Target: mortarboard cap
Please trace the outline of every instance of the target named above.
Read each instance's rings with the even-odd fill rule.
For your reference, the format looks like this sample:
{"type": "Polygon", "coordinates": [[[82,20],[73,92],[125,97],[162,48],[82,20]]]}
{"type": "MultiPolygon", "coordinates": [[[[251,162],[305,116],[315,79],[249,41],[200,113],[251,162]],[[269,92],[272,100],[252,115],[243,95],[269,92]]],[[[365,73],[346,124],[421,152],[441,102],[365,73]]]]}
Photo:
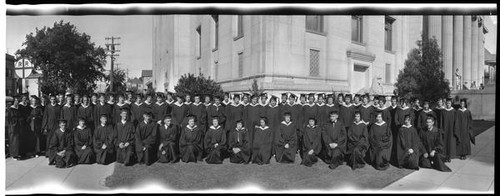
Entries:
{"type": "Polygon", "coordinates": [[[302,94],[301,92],[300,97],[306,97],[307,95],[303,93],[302,94]]]}
{"type": "Polygon", "coordinates": [[[278,97],[274,95],[272,95],[270,99],[271,100],[272,100],[276,101],[278,97]]]}
{"type": "Polygon", "coordinates": [[[314,97],[315,95],[315,93],[309,93],[308,96],[310,97],[314,97]]]}
{"type": "Polygon", "coordinates": [[[289,97],[293,99],[297,98],[297,95],[296,95],[292,93],[290,93],[289,97]]]}
{"type": "Polygon", "coordinates": [[[235,93],[233,96],[233,99],[237,98],[240,99],[240,94],[235,93]]]}

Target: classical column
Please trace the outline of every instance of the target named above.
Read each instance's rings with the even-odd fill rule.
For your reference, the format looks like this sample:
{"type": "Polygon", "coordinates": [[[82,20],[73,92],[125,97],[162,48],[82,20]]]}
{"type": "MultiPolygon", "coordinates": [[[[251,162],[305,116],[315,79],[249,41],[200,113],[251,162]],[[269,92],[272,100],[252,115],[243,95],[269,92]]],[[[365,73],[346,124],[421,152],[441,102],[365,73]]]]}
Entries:
{"type": "Polygon", "coordinates": [[[458,79],[456,75],[457,73],[461,76],[464,74],[462,74],[463,68],[463,16],[461,15],[456,15],[452,17],[454,17],[453,42],[453,86],[457,90],[460,86],[457,85],[457,79],[458,79]],[[458,72],[457,71],[458,68],[458,72]]]}
{"type": "Polygon", "coordinates": [[[484,86],[483,78],[484,74],[484,34],[488,33],[484,26],[484,24],[481,19],[479,26],[480,24],[479,33],[479,38],[478,42],[479,46],[478,47],[479,59],[477,68],[478,72],[477,70],[478,77],[477,75],[478,81],[476,82],[476,86],[479,87],[480,83],[483,83],[484,86]]]}
{"type": "Polygon", "coordinates": [[[440,15],[432,15],[427,17],[430,17],[428,18],[429,22],[428,31],[429,38],[435,37],[440,48],[441,46],[441,34],[442,26],[441,24],[442,20],[440,15]]]}
{"type": "Polygon", "coordinates": [[[471,49],[472,47],[471,65],[470,69],[471,73],[469,75],[465,75],[465,79],[468,83],[468,87],[470,87],[472,81],[474,81],[473,78],[477,78],[477,69],[479,61],[479,39],[478,35],[479,35],[478,19],[477,15],[472,17],[472,21],[471,28],[472,32],[471,49]],[[473,74],[475,73],[476,75],[473,74]]]}
{"type": "Polygon", "coordinates": [[[453,86],[453,65],[453,16],[451,15],[444,15],[446,16],[442,16],[442,43],[441,47],[442,51],[443,67],[443,71],[447,80],[450,81],[450,85],[453,86]]]}
{"type": "Polygon", "coordinates": [[[465,84],[466,81],[468,86],[469,84],[470,86],[470,80],[471,74],[475,73],[471,66],[471,57],[472,51],[471,44],[471,40],[472,34],[471,36],[472,31],[471,20],[471,15],[465,15],[463,21],[463,27],[464,31],[463,38],[463,74],[461,84],[465,84]]]}

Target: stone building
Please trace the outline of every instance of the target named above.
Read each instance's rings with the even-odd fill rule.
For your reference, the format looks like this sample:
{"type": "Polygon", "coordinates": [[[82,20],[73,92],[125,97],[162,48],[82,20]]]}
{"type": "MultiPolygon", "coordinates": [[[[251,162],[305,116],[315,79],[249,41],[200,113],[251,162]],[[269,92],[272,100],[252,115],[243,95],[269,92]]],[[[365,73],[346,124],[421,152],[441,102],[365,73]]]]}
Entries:
{"type": "Polygon", "coordinates": [[[258,81],[259,86],[272,95],[287,91],[296,93],[309,92],[344,92],[355,93],[378,89],[380,94],[392,94],[399,70],[403,68],[408,52],[417,46],[415,42],[421,38],[421,33],[426,37],[434,36],[442,48],[445,77],[452,82],[457,67],[464,81],[479,81],[484,73],[478,70],[482,67],[483,35],[488,31],[482,24],[483,16],[475,16],[369,15],[212,15],[155,15],[153,19],[153,69],[152,84],[156,91],[172,91],[178,80],[185,73],[201,73],[216,80],[226,92],[248,91],[254,79],[258,81]]]}
{"type": "Polygon", "coordinates": [[[5,86],[6,92],[6,96],[13,96],[17,94],[17,92],[16,90],[18,85],[17,84],[17,76],[15,72],[15,57],[11,55],[6,53],[6,81],[5,86]]]}

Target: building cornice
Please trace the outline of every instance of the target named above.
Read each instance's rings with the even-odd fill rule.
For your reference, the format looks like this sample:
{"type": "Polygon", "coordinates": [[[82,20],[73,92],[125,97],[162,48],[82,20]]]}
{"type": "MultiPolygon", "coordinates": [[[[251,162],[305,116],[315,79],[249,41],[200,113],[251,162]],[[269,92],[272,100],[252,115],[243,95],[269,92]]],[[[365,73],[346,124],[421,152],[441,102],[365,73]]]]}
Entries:
{"type": "Polygon", "coordinates": [[[361,51],[357,51],[349,49],[346,53],[347,57],[350,58],[357,60],[368,62],[370,62],[370,63],[374,61],[376,57],[375,54],[369,53],[370,52],[361,51]]]}

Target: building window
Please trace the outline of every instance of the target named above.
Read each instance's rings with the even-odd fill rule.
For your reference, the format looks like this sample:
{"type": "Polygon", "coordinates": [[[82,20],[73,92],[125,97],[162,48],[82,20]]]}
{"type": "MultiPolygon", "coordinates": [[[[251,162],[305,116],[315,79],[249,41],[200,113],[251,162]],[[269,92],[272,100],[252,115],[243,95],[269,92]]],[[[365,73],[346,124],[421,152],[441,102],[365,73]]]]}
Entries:
{"type": "Polygon", "coordinates": [[[385,83],[391,83],[391,66],[390,64],[386,64],[385,67],[385,83]]]}
{"type": "Polygon", "coordinates": [[[237,21],[235,22],[237,22],[236,27],[237,27],[236,38],[239,38],[244,36],[243,29],[243,17],[242,15],[238,15],[237,17],[237,21]]]}
{"type": "Polygon", "coordinates": [[[243,77],[243,52],[239,53],[238,54],[238,75],[239,77],[243,77]]]}
{"type": "Polygon", "coordinates": [[[197,55],[196,55],[198,59],[201,58],[201,25],[197,27],[196,32],[197,32],[196,37],[197,35],[196,42],[197,42],[196,47],[196,51],[197,55]]]}
{"type": "Polygon", "coordinates": [[[319,50],[310,49],[310,76],[318,76],[319,74],[319,50]]]}
{"type": "Polygon", "coordinates": [[[388,51],[392,51],[392,31],[393,33],[392,27],[395,20],[394,18],[387,16],[385,18],[385,50],[388,51]]]}
{"type": "Polygon", "coordinates": [[[213,39],[214,41],[213,50],[217,50],[218,49],[219,37],[219,16],[217,15],[212,15],[212,16],[214,23],[213,22],[214,26],[214,32],[213,36],[214,35],[213,39]]]}
{"type": "Polygon", "coordinates": [[[362,16],[359,16],[355,15],[353,16],[352,17],[351,27],[352,35],[352,41],[354,41],[362,43],[363,41],[362,32],[363,34],[363,20],[362,16]]]}
{"type": "Polygon", "coordinates": [[[324,33],[324,16],[318,15],[307,15],[306,18],[306,31],[324,33]]]}

